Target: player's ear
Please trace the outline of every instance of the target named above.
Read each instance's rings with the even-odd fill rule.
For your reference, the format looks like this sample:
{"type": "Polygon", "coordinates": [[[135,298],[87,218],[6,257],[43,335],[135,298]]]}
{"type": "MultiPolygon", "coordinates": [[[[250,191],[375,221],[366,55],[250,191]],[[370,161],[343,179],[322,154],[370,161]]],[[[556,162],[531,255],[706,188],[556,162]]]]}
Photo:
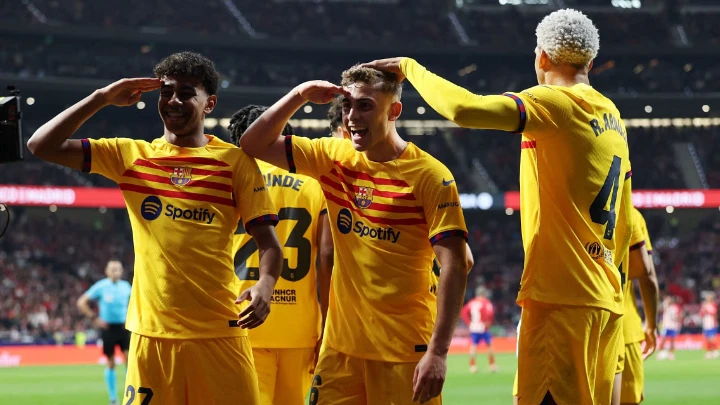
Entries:
{"type": "Polygon", "coordinates": [[[402,112],[402,103],[399,101],[393,101],[390,107],[389,120],[390,121],[396,121],[400,116],[402,112]]]}
{"type": "Polygon", "coordinates": [[[588,71],[592,70],[593,66],[594,60],[591,60],[588,67],[588,71]]]}
{"type": "Polygon", "coordinates": [[[546,71],[550,70],[551,65],[552,63],[549,57],[545,51],[544,50],[540,50],[540,56],[538,62],[538,66],[540,70],[546,71]]]}
{"type": "Polygon", "coordinates": [[[204,109],[205,114],[209,114],[213,111],[217,104],[217,96],[215,95],[210,95],[207,99],[205,108],[204,109]]]}

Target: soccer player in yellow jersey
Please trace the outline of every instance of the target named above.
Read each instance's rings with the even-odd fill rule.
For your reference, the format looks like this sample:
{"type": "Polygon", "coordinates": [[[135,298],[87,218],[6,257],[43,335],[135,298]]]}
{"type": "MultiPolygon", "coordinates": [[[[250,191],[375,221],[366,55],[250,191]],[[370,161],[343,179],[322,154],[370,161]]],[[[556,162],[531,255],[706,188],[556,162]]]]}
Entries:
{"type": "MultiPolygon", "coordinates": [[[[285,405],[302,404],[309,390],[321,338],[321,327],[325,324],[333,261],[333,248],[325,200],[319,182],[306,176],[294,174],[259,160],[259,165],[272,200],[279,213],[279,222],[276,228],[279,240],[284,244],[284,265],[271,302],[271,313],[263,325],[249,332],[258,377],[261,405],[285,405]]],[[[256,245],[240,223],[234,241],[236,273],[241,280],[241,288],[245,289],[254,284],[258,278],[258,267],[259,257],[256,245]]],[[[268,107],[250,105],[241,109],[232,116],[229,127],[233,143],[238,144],[241,135],[268,107]]],[[[292,129],[288,123],[283,130],[283,135],[292,135],[292,129]]]]}
{"type": "MultiPolygon", "coordinates": [[[[643,362],[656,350],[657,318],[659,289],[653,262],[650,256],[652,248],[645,220],[639,210],[632,207],[633,219],[630,247],[623,258],[620,267],[624,290],[624,299],[625,313],[622,318],[623,344],[620,349],[619,362],[614,384],[613,404],[639,404],[643,398],[644,373],[643,362]],[[636,306],[633,280],[637,279],[643,303],[646,322],[644,327],[636,306]]],[[[625,224],[619,223],[619,228],[625,224]]]]}
{"type": "Polygon", "coordinates": [[[343,139],[349,139],[350,135],[343,125],[342,110],[342,100],[340,97],[336,97],[331,101],[330,106],[328,110],[328,118],[330,122],[330,127],[331,133],[329,134],[333,137],[343,139]]]}
{"type": "Polygon", "coordinates": [[[413,59],[395,58],[375,61],[364,65],[392,72],[408,79],[428,104],[442,115],[463,127],[503,130],[521,133],[521,213],[525,260],[518,301],[522,308],[518,364],[519,403],[536,405],[543,402],[565,404],[610,404],[620,336],[621,316],[624,311],[620,274],[614,257],[628,248],[629,236],[619,238],[614,231],[618,215],[629,216],[630,192],[628,148],[625,129],[618,110],[612,102],[589,85],[588,73],[599,48],[599,34],[591,20],[581,12],[565,9],[547,15],[538,25],[535,69],[539,85],[518,93],[484,96],[474,94],[431,73],[413,59]]]}
{"type": "Polygon", "coordinates": [[[311,81],[299,85],[266,111],[242,136],[241,145],[248,154],[272,164],[319,180],[327,201],[335,249],[335,256],[328,316],[323,343],[310,394],[310,404],[410,404],[416,400],[438,404],[446,372],[447,354],[464,296],[467,275],[466,246],[467,231],[455,182],[449,170],[433,157],[398,136],[395,124],[402,112],[401,87],[394,75],[356,66],[342,73],[342,87],[323,81],[311,81]],[[329,103],[337,93],[342,95],[343,122],[351,135],[350,141],[329,137],[313,140],[298,136],[281,136],[282,129],[293,114],[307,102],[329,103]],[[433,253],[443,267],[436,296],[432,291],[433,253]]]}
{"type": "Polygon", "coordinates": [[[277,214],[255,161],[235,146],[203,132],[205,116],[216,106],[218,75],[212,62],[200,54],[184,52],[168,56],[154,68],[155,78],[123,79],[96,91],[40,127],[28,142],[29,149],[39,158],[72,168],[103,175],[117,182],[123,194],[131,221],[135,250],[135,271],[126,324],[132,333],[124,403],[181,404],[236,404],[240,397],[243,404],[258,404],[257,379],[246,329],[260,325],[267,316],[274,287],[282,266],[282,252],[274,230],[277,214]],[[164,135],[151,142],[124,138],[68,139],[87,120],[107,105],[128,106],[137,103],[143,93],[159,89],[158,110],[164,125],[164,135]],[[238,295],[240,282],[233,271],[232,240],[240,217],[257,244],[261,257],[257,284],[238,295]],[[251,304],[239,314],[240,302],[249,299],[251,304]]]}

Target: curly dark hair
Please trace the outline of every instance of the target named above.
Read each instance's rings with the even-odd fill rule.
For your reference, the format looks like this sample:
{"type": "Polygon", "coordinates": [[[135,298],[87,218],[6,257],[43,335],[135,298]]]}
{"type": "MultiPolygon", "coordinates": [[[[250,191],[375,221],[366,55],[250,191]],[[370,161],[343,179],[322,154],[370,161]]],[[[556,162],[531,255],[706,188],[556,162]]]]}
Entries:
{"type": "Polygon", "coordinates": [[[342,116],[342,97],[336,97],[331,103],[328,112],[328,117],[330,121],[330,129],[331,133],[343,125],[342,116]]]}
{"type": "MultiPolygon", "coordinates": [[[[252,104],[244,107],[237,111],[231,118],[228,128],[231,134],[231,139],[234,145],[239,145],[239,141],[242,135],[253,122],[269,108],[267,106],[253,105],[252,104]]],[[[288,123],[286,123],[282,131],[282,135],[293,135],[293,127],[288,123]]]]}
{"type": "Polygon", "coordinates": [[[219,81],[219,75],[216,70],[213,62],[202,54],[186,51],[169,55],[154,67],[154,73],[157,78],[161,78],[169,76],[188,76],[200,79],[208,95],[216,95],[219,81]]]}

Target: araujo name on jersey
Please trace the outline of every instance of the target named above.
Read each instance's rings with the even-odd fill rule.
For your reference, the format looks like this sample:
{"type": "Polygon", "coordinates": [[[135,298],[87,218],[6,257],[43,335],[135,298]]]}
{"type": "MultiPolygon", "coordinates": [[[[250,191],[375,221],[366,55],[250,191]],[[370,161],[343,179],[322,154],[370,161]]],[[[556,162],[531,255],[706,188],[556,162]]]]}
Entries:
{"type": "Polygon", "coordinates": [[[603,113],[603,122],[604,126],[600,126],[600,121],[597,119],[592,119],[589,123],[596,137],[603,133],[604,131],[611,130],[615,131],[621,135],[622,137],[626,139],[626,134],[625,129],[620,120],[616,118],[616,117],[609,113],[603,113]]]}
{"type": "MultiPolygon", "coordinates": [[[[169,217],[173,220],[186,220],[202,222],[209,224],[213,222],[215,215],[209,209],[205,208],[186,209],[169,204],[165,207],[164,216],[169,217]]],[[[163,205],[161,200],[156,196],[148,196],[143,201],[140,209],[141,215],[145,220],[152,221],[157,219],[163,212],[163,205]]]]}
{"type": "Polygon", "coordinates": [[[392,228],[371,227],[359,220],[353,223],[352,213],[346,208],[342,208],[338,214],[337,225],[338,230],[343,234],[349,234],[351,231],[359,235],[360,238],[366,237],[383,241],[389,241],[392,243],[396,243],[399,239],[401,232],[397,231],[392,228]]]}

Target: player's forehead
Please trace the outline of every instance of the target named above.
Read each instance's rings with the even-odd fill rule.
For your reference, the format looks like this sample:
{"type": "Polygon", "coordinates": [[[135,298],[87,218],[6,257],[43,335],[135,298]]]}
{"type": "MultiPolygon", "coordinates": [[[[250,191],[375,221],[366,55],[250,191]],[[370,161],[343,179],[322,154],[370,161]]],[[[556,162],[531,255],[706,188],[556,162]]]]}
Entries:
{"type": "Polygon", "coordinates": [[[192,90],[205,92],[203,84],[201,79],[195,76],[179,75],[173,75],[169,76],[164,76],[160,78],[163,80],[163,85],[161,86],[161,90],[172,90],[176,91],[185,90],[192,90]]]}
{"type": "Polygon", "coordinates": [[[355,82],[342,87],[350,94],[341,97],[342,104],[353,104],[359,100],[369,100],[377,103],[384,94],[384,93],[371,84],[363,82],[355,82]]]}

